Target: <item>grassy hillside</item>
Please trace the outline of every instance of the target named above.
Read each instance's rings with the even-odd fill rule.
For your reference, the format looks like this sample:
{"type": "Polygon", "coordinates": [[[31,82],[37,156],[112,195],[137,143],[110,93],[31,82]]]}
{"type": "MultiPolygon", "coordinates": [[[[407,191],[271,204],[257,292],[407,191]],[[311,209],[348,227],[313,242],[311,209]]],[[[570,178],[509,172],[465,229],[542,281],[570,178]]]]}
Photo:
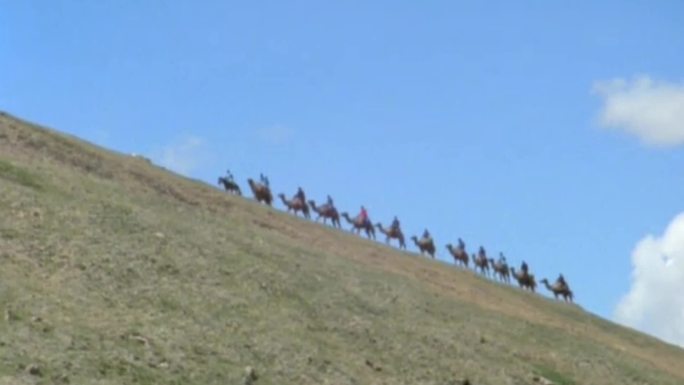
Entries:
{"type": "Polygon", "coordinates": [[[170,173],[139,158],[117,154],[4,115],[0,117],[0,379],[1,384],[243,384],[245,367],[253,366],[258,376],[254,384],[461,384],[466,377],[471,384],[535,384],[540,376],[557,384],[684,384],[684,350],[594,317],[580,309],[488,281],[447,264],[431,261],[291,216],[170,173]]]}

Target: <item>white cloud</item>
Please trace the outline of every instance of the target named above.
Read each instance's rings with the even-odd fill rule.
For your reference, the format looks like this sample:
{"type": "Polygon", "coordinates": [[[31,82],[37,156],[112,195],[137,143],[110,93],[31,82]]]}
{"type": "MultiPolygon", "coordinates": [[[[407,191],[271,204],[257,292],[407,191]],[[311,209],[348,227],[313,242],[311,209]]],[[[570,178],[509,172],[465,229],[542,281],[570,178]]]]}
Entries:
{"type": "Polygon", "coordinates": [[[673,219],[662,236],[658,237],[649,235],[642,239],[636,246],[632,254],[633,271],[630,291],[622,299],[615,311],[615,319],[619,322],[644,331],[667,341],[684,346],[684,212],[673,219]]]}
{"type": "Polygon", "coordinates": [[[649,76],[642,76],[632,80],[618,79],[596,82],[593,88],[593,92],[602,96],[604,103],[600,116],[600,123],[607,128],[619,129],[638,137],[646,144],[660,146],[674,146],[684,144],[684,83],[679,84],[654,81],[649,76]]]}
{"type": "Polygon", "coordinates": [[[188,136],[171,144],[167,145],[160,150],[154,158],[161,165],[179,173],[187,176],[208,162],[207,147],[203,139],[193,136],[188,136]]]}

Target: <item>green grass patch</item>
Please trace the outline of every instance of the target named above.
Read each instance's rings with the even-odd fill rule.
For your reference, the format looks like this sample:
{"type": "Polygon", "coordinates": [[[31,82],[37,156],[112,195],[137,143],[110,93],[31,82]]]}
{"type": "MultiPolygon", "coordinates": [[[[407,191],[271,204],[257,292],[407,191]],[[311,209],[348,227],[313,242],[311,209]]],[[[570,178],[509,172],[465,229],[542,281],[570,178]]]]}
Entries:
{"type": "Polygon", "coordinates": [[[560,373],[553,368],[543,365],[535,365],[535,369],[538,375],[543,377],[551,381],[557,385],[575,385],[576,383],[575,381],[567,376],[560,373]]]}
{"type": "Polygon", "coordinates": [[[8,161],[0,160],[0,178],[17,183],[26,187],[32,188],[36,190],[42,190],[44,186],[39,177],[32,173],[12,164],[8,161]]]}
{"type": "Polygon", "coordinates": [[[0,227],[0,238],[11,239],[15,239],[19,238],[20,234],[20,233],[17,229],[0,227]]]}

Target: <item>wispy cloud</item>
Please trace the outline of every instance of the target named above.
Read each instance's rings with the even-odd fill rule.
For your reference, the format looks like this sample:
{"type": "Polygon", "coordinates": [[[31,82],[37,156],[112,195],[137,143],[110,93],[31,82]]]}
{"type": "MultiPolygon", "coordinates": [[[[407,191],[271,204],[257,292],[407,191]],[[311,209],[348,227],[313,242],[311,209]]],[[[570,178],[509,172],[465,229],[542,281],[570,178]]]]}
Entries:
{"type": "Polygon", "coordinates": [[[257,131],[259,139],[269,144],[276,145],[283,145],[287,144],[291,142],[295,135],[295,131],[291,128],[286,126],[280,125],[274,125],[262,128],[257,131]]]}
{"type": "Polygon", "coordinates": [[[647,76],[643,76],[628,80],[620,78],[607,81],[596,82],[593,87],[594,92],[602,97],[604,102],[600,116],[600,122],[604,127],[622,130],[637,137],[648,145],[663,146],[674,146],[684,144],[684,83],[679,84],[656,81],[647,76]]]}
{"type": "Polygon", "coordinates": [[[615,311],[615,319],[619,322],[652,334],[670,342],[684,346],[684,287],[684,212],[673,219],[662,236],[647,235],[636,246],[632,254],[633,271],[630,291],[624,296],[615,311]]]}
{"type": "Polygon", "coordinates": [[[209,156],[207,152],[207,146],[204,140],[195,136],[187,136],[177,141],[167,145],[160,149],[153,158],[161,165],[186,176],[197,170],[200,167],[206,164],[209,160],[209,156]]]}

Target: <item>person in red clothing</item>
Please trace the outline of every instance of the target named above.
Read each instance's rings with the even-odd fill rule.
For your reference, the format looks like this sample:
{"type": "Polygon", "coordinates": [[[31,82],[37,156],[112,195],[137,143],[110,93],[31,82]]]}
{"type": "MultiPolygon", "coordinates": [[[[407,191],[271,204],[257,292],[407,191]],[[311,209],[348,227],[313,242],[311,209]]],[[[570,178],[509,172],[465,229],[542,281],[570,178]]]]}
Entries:
{"type": "Polygon", "coordinates": [[[368,223],[369,220],[367,212],[364,206],[362,204],[359,216],[361,219],[361,223],[365,224],[368,223]]]}

